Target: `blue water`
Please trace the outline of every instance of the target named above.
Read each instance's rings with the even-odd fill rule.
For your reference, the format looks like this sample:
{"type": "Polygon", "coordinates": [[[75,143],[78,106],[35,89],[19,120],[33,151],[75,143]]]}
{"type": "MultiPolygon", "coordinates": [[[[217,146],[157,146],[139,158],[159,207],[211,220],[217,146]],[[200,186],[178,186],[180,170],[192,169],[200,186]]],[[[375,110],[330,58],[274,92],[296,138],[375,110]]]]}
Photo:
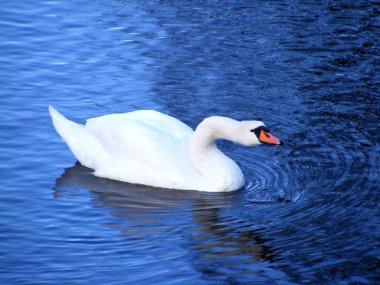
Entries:
{"type": "Polygon", "coordinates": [[[0,10],[0,284],[375,284],[380,282],[380,193],[379,189],[380,137],[379,127],[380,109],[380,4],[375,1],[242,1],[3,1],[0,10]],[[205,116],[224,115],[240,120],[261,118],[274,134],[286,142],[280,148],[260,147],[250,149],[221,141],[220,148],[241,165],[247,181],[245,188],[233,193],[221,194],[156,189],[93,177],[89,169],[80,166],[53,128],[47,110],[49,103],[71,119],[83,123],[85,119],[105,114],[142,109],[154,109],[176,117],[194,128],[205,116]]]}

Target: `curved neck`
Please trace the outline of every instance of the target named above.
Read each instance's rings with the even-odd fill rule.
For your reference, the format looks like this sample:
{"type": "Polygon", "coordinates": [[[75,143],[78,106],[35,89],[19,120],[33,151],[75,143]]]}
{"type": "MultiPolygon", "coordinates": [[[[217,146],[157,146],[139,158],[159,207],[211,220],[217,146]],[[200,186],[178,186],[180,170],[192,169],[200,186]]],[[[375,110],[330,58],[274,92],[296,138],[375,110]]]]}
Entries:
{"type": "Polygon", "coordinates": [[[195,145],[199,148],[206,148],[214,145],[215,140],[220,139],[226,139],[234,142],[234,135],[239,125],[239,122],[235,120],[226,117],[214,116],[215,117],[210,117],[203,120],[198,126],[195,131],[191,144],[195,146],[195,145]]]}
{"type": "Polygon", "coordinates": [[[223,117],[208,117],[199,124],[194,133],[190,143],[190,159],[193,165],[202,175],[205,179],[211,183],[213,187],[219,188],[222,190],[236,190],[240,188],[244,185],[244,177],[238,165],[232,160],[220,151],[215,144],[215,140],[220,139],[226,139],[231,141],[235,141],[236,134],[239,122],[229,118],[223,117]]]}

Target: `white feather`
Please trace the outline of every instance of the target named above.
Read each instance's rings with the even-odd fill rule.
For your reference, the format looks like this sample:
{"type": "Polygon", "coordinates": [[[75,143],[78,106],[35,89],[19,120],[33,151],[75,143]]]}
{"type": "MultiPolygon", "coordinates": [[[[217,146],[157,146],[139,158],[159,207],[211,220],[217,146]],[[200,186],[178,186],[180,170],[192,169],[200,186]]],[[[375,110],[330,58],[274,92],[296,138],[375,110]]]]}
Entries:
{"type": "Polygon", "coordinates": [[[259,121],[240,122],[224,117],[213,117],[206,119],[200,124],[195,132],[185,124],[170,116],[152,110],[141,110],[128,113],[107,115],[87,120],[86,126],[72,122],[56,111],[53,107],[49,106],[49,111],[56,129],[80,163],[95,170],[94,174],[101,177],[133,183],[165,188],[188,190],[196,190],[213,192],[237,190],[244,185],[244,176],[236,163],[221,152],[215,145],[214,140],[224,138],[250,146],[261,144],[249,129],[264,125],[259,121]]]}

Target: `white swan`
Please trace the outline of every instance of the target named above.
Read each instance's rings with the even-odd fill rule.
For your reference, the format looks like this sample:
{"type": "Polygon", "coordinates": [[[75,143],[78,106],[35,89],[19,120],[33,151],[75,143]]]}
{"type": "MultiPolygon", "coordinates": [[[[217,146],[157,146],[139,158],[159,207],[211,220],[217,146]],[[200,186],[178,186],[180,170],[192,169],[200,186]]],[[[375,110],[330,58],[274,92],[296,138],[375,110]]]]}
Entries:
{"type": "Polygon", "coordinates": [[[142,110],[120,114],[112,114],[90,119],[83,125],[75,123],[67,119],[52,107],[48,107],[55,128],[72,152],[82,165],[94,169],[97,176],[132,183],[165,188],[214,192],[233,191],[241,188],[244,184],[244,177],[238,165],[219,150],[215,144],[216,139],[226,139],[247,146],[254,146],[263,143],[274,145],[283,144],[280,140],[271,135],[262,122],[258,121],[244,121],[240,122],[229,118],[216,116],[207,118],[200,123],[195,131],[180,121],[170,116],[152,110],[142,110]]]}

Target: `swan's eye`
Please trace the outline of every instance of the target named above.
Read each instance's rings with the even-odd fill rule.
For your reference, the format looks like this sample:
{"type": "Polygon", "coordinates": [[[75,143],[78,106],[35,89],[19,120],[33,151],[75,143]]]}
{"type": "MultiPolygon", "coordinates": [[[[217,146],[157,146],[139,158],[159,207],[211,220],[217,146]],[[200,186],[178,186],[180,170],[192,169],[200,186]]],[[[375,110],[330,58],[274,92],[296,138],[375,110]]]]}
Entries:
{"type": "Polygon", "coordinates": [[[258,139],[260,136],[261,131],[264,131],[264,133],[267,137],[269,135],[266,133],[270,133],[270,132],[268,128],[264,126],[261,126],[255,129],[251,129],[250,132],[254,132],[258,139]]]}

